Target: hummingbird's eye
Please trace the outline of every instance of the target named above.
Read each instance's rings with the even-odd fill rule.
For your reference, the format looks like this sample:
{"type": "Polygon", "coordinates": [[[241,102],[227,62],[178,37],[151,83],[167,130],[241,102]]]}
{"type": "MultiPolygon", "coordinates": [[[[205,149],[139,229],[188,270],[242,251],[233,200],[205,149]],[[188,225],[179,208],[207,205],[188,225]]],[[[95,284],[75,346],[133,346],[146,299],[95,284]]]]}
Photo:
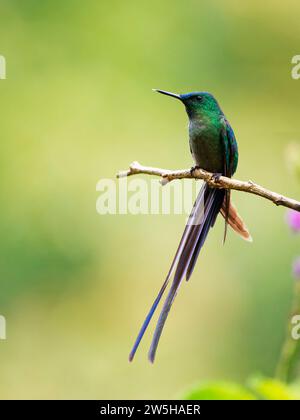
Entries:
{"type": "Polygon", "coordinates": [[[203,97],[200,95],[197,96],[198,101],[202,101],[203,97]]]}

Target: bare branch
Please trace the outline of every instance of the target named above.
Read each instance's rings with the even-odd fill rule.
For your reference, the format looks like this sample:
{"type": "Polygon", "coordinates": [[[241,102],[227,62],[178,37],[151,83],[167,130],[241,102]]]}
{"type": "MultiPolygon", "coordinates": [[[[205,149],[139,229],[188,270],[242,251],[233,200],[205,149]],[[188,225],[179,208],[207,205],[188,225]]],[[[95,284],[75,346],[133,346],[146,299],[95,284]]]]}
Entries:
{"type": "Polygon", "coordinates": [[[242,181],[222,176],[217,178],[211,173],[201,169],[195,169],[191,175],[191,169],[177,170],[173,171],[169,170],[152,167],[143,166],[135,161],[130,166],[128,170],[117,173],[117,178],[127,177],[138,174],[144,174],[157,176],[161,177],[161,181],[163,185],[175,179],[184,179],[188,178],[201,179],[208,183],[211,187],[237,190],[257,195],[271,201],[278,206],[282,206],[293,209],[300,212],[300,202],[269,190],[251,181],[242,181]]]}

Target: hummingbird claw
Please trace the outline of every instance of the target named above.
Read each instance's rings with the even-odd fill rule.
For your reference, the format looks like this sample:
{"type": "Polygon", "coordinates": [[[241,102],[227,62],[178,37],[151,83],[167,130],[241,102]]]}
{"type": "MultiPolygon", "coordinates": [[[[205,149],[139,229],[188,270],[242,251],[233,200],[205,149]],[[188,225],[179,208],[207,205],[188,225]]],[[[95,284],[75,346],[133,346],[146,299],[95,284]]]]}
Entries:
{"type": "Polygon", "coordinates": [[[222,175],[221,173],[214,173],[211,177],[211,179],[215,182],[219,182],[220,178],[222,175]]]}

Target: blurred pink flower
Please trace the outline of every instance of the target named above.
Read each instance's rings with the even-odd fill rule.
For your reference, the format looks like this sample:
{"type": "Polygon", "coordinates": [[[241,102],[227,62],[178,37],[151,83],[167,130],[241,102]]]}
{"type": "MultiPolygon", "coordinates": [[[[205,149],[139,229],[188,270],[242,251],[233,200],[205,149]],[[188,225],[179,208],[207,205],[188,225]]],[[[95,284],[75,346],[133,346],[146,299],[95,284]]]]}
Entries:
{"type": "Polygon", "coordinates": [[[286,214],[286,221],[288,225],[293,231],[297,233],[300,232],[300,212],[293,210],[288,210],[286,214]]]}

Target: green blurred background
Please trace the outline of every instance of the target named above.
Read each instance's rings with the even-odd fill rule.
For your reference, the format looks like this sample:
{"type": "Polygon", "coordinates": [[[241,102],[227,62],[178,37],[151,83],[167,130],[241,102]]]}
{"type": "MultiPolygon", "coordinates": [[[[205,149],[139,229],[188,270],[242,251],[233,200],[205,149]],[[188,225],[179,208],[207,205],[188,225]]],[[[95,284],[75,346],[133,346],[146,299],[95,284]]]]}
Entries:
{"type": "Polygon", "coordinates": [[[233,127],[239,142],[240,158],[237,178],[254,180],[272,189],[297,197],[300,188],[289,171],[284,156],[287,144],[300,139],[299,118],[300,82],[291,78],[291,57],[300,53],[299,1],[288,0],[282,3],[264,2],[174,0],[152,1],[43,0],[1,0],[0,33],[0,53],[7,59],[7,80],[0,81],[1,108],[0,179],[2,193],[0,227],[0,313],[7,319],[7,341],[0,341],[0,398],[174,398],[195,382],[220,379],[242,382],[251,374],[272,375],[280,352],[292,295],[291,261],[299,249],[299,239],[292,237],[284,223],[285,210],[256,197],[236,192],[232,194],[255,239],[251,246],[230,232],[226,247],[222,246],[223,223],[219,220],[204,249],[190,284],[184,284],[171,312],[154,367],[149,364],[146,357],[151,335],[147,334],[133,364],[127,362],[128,353],[144,316],[167,271],[183,229],[186,216],[101,216],[96,213],[96,183],[101,178],[113,178],[119,169],[125,169],[132,160],[168,168],[185,168],[192,164],[187,141],[187,117],[178,102],[151,93],[153,87],[179,92],[206,90],[215,94],[233,127]]]}

